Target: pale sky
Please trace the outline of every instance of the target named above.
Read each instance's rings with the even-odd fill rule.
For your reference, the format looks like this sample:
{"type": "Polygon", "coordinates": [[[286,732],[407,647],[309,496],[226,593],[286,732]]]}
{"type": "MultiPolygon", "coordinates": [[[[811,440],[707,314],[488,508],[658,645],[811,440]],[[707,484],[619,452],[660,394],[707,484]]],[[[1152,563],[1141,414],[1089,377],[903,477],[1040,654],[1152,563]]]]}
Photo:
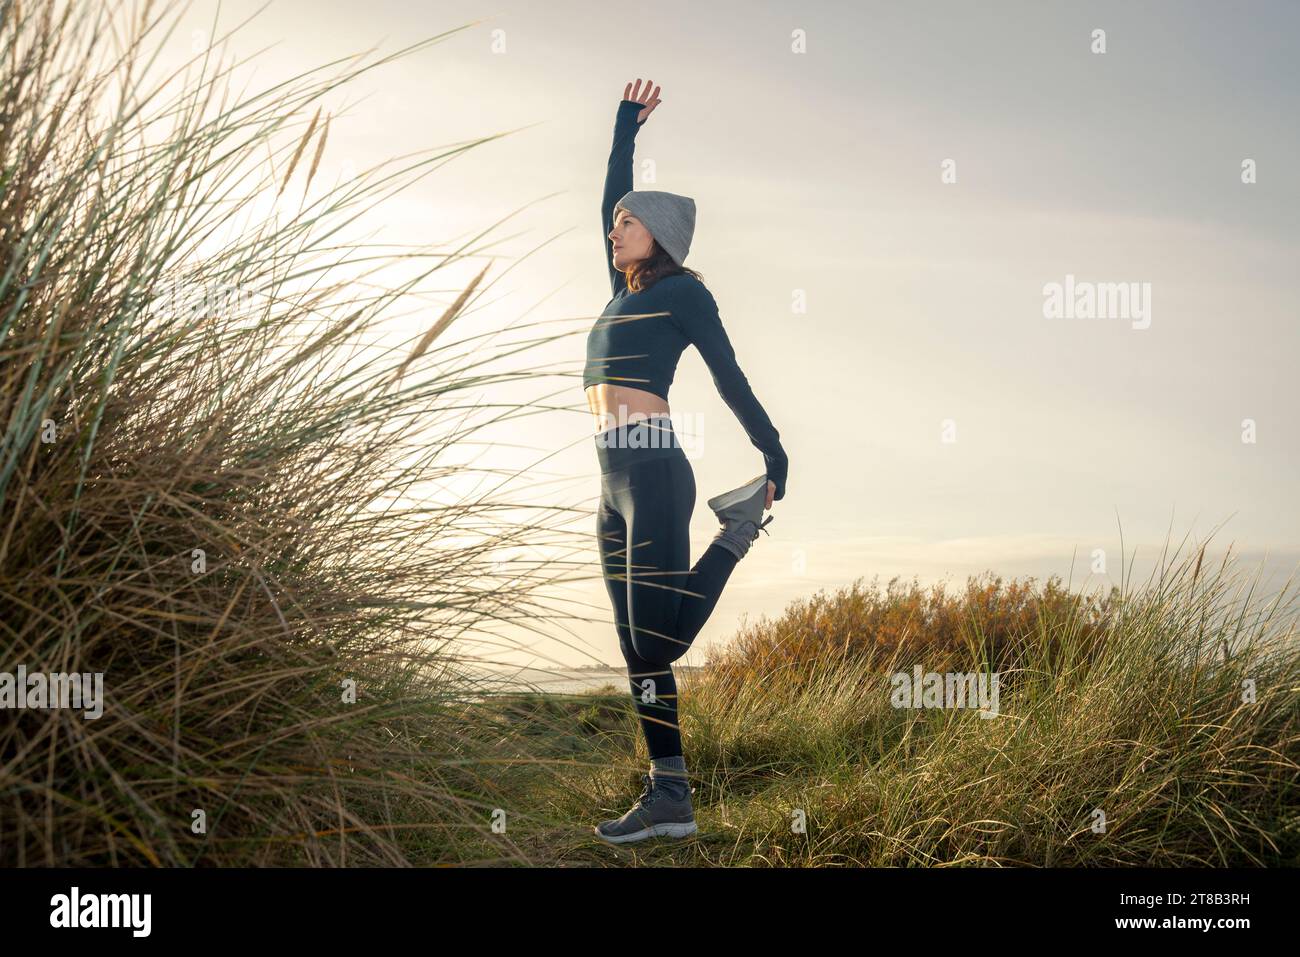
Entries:
{"type": "MultiPolygon", "coordinates": [[[[1166,539],[1211,542],[1284,581],[1299,557],[1297,398],[1300,187],[1296,183],[1300,7],[1292,3],[1067,3],[593,2],[438,3],[276,0],[231,42],[242,56],[274,42],[252,74],[254,88],[371,45],[387,51],[481,18],[484,22],[356,81],[345,99],[367,101],[333,122],[322,171],[331,176],[405,153],[529,126],[471,151],[433,173],[384,209],[385,241],[448,242],[523,209],[501,229],[500,266],[541,246],[494,286],[492,301],[459,327],[466,334],[520,320],[597,316],[610,297],[598,208],[615,112],[627,80],[646,76],[662,86],[662,103],[637,136],[637,186],[692,195],[699,213],[688,265],[703,272],[749,381],[778,429],[790,458],[788,491],[769,530],[741,564],[685,664],[733,633],[741,615],[775,615],[792,600],[873,577],[956,582],[989,569],[1008,577],[1058,574],[1088,588],[1119,579],[1120,535],[1143,580],[1166,539]],[[1045,318],[1045,284],[1132,283],[1150,291],[1149,327],[1128,318],[1045,318]],[[1108,575],[1088,574],[1094,549],[1106,550],[1108,575]],[[1092,52],[1096,29],[1105,30],[1105,53],[1092,52]],[[806,53],[791,50],[795,30],[806,36],[806,53]],[[1253,420],[1255,442],[1242,442],[1245,419],[1253,420]],[[1258,181],[1241,182],[1247,159],[1258,181]]],[[[595,509],[600,487],[581,382],[583,332],[528,360],[568,362],[569,377],[533,386],[562,408],[530,420],[493,457],[519,467],[548,455],[528,500],[595,509]]],[[[679,366],[670,399],[676,418],[698,430],[694,559],[717,527],[704,500],[761,472],[763,462],[717,394],[701,358],[690,349],[679,366]]],[[[576,650],[542,638],[514,662],[621,663],[612,624],[575,626],[576,650]]],[[[591,580],[564,592],[609,613],[598,574],[592,518],[591,580]]],[[[215,2],[196,0],[176,44],[209,25],[215,2]]],[[[220,22],[232,27],[261,4],[226,1],[220,22]]],[[[455,291],[410,319],[407,336],[428,326],[455,291]]]]}

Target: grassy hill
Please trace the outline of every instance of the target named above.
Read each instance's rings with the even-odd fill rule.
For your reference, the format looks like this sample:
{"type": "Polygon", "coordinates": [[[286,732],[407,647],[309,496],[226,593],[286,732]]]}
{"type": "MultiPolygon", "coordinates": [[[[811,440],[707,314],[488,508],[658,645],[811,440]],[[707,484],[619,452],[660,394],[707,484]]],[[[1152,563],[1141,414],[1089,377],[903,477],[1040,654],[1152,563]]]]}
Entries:
{"type": "Polygon", "coordinates": [[[517,698],[501,703],[504,726],[537,754],[519,768],[508,833],[534,864],[838,866],[850,865],[1209,866],[1300,864],[1300,653],[1293,632],[1265,613],[1252,618],[1226,598],[1226,577],[1202,575],[1200,553],[1145,590],[1098,601],[1068,595],[1056,583],[971,580],[961,595],[909,587],[853,587],[793,604],[781,617],[754,625],[681,689],[682,731],[700,830],[697,838],[610,849],[589,836],[590,823],[621,813],[635,797],[646,760],[626,694],[616,691],[558,699],[517,698]],[[1001,676],[999,715],[986,720],[972,710],[893,708],[888,675],[921,664],[928,671],[980,671],[991,663],[1001,676]]]}

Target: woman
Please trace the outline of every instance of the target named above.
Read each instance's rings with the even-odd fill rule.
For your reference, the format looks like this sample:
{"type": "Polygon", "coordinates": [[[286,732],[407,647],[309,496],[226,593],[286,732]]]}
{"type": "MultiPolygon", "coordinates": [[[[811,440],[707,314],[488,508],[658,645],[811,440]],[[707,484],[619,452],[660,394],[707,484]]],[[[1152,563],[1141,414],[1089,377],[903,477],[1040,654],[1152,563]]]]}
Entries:
{"type": "Polygon", "coordinates": [[[632,191],[635,132],[659,103],[659,87],[628,83],[618,109],[602,204],[602,233],[612,243],[609,271],[613,296],[588,336],[584,389],[597,423],[596,448],[602,474],[602,496],[597,519],[602,568],[651,764],[641,796],[627,814],[596,826],[597,836],[614,844],[658,836],[683,837],[696,831],[678,725],[677,691],[671,663],[684,654],[710,614],[733,569],[772,518],[761,514],[784,495],[788,462],[777,433],[740,370],[714,300],[698,273],[683,266],[694,230],[695,205],[692,199],[661,191],[632,191]],[[692,469],[672,428],[667,397],[678,359],[688,345],[695,345],[708,365],[717,388],[765,459],[765,474],[708,502],[722,526],[700,560],[690,569],[689,523],[697,494],[692,469]]]}

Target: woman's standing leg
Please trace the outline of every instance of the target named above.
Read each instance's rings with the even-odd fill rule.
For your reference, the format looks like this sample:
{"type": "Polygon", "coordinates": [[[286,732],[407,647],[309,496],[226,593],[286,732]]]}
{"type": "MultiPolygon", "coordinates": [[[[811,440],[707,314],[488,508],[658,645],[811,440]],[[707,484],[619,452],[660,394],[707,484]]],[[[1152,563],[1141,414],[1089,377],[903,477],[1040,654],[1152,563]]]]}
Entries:
{"type": "Polygon", "coordinates": [[[617,504],[627,523],[629,548],[627,594],[631,640],[636,654],[647,661],[665,667],[685,654],[691,644],[677,635],[680,610],[691,587],[689,524],[695,502],[696,490],[693,471],[683,452],[679,450],[627,470],[627,484],[615,490],[617,504]]]}
{"type": "Polygon", "coordinates": [[[710,615],[738,559],[722,546],[711,545],[693,568],[687,568],[690,557],[689,526],[697,494],[693,471],[681,448],[669,455],[660,455],[602,474],[602,496],[597,522],[603,572],[628,673],[630,687],[652,759],[682,754],[678,712],[678,690],[671,664],[684,655],[710,615]]]}
{"type": "Polygon", "coordinates": [[[636,652],[630,631],[628,608],[627,528],[625,520],[605,495],[596,517],[603,576],[611,602],[621,650],[627,667],[630,688],[650,757],[654,759],[682,755],[682,747],[678,719],[676,682],[670,665],[648,662],[636,652]]]}
{"type": "Polygon", "coordinates": [[[696,494],[693,472],[680,448],[674,455],[659,455],[603,473],[602,501],[598,516],[602,566],[629,675],[629,681],[651,759],[646,789],[633,807],[621,817],[596,826],[597,834],[611,842],[633,841],[656,835],[683,836],[696,831],[678,718],[677,685],[670,663],[683,655],[712,610],[736,560],[724,549],[711,547],[693,569],[686,568],[690,558],[689,526],[696,494]]]}

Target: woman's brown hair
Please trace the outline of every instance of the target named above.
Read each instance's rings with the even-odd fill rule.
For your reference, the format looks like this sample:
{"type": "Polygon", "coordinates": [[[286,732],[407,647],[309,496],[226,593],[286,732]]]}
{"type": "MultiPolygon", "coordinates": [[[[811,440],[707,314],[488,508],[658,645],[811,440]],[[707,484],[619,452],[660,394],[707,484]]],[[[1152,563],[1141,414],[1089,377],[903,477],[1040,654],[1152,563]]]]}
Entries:
{"type": "Polygon", "coordinates": [[[628,291],[634,293],[642,291],[661,279],[678,274],[688,274],[703,282],[703,276],[695,270],[676,263],[656,241],[652,240],[652,251],[649,257],[639,260],[624,270],[628,291]]]}

